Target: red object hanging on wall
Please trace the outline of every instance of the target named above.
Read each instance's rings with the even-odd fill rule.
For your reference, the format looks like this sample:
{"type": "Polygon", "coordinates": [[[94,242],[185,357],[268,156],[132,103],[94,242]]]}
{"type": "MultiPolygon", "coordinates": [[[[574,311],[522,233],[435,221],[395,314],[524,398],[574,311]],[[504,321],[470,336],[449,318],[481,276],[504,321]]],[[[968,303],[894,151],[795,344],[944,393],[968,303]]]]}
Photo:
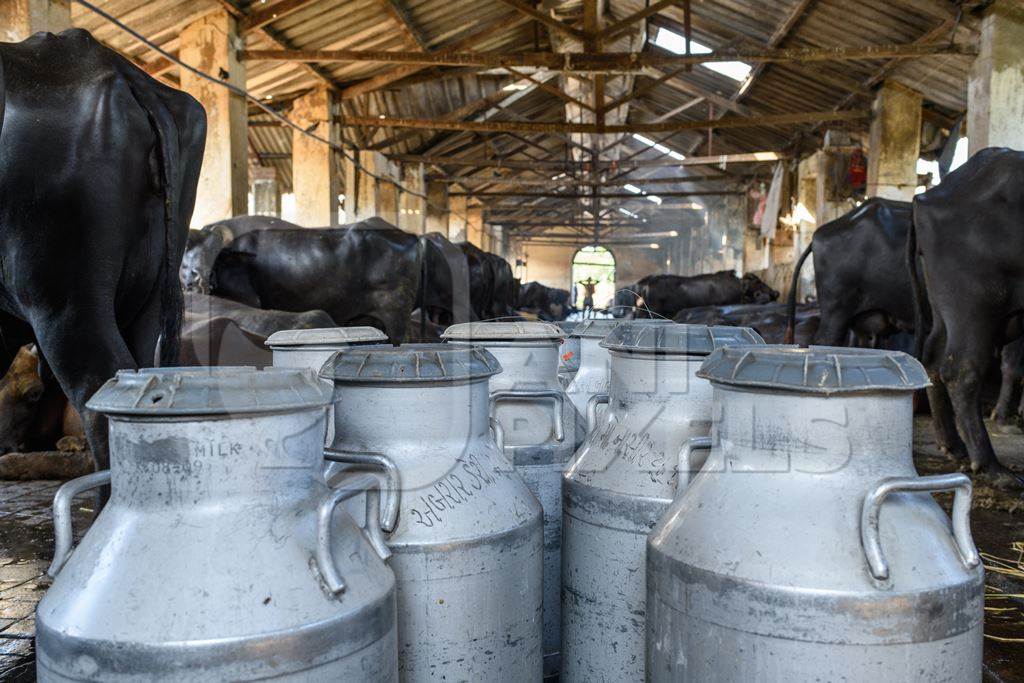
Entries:
{"type": "Polygon", "coordinates": [[[847,179],[849,184],[855,192],[861,192],[866,186],[867,162],[865,155],[861,149],[855,149],[851,154],[847,179]]]}

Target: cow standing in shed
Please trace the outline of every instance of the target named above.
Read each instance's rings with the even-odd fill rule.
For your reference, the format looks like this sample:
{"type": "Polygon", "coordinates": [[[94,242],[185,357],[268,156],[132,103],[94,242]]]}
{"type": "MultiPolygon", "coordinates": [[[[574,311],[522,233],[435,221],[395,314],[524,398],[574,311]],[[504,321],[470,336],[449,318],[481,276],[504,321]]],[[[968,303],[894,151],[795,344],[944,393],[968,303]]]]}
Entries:
{"type": "Polygon", "coordinates": [[[940,185],[914,198],[913,222],[907,243],[907,259],[917,307],[918,353],[933,383],[928,392],[939,448],[957,460],[968,458],[971,470],[989,475],[997,484],[1022,486],[1022,479],[998,462],[983,421],[980,393],[983,377],[995,350],[1021,335],[1024,301],[1024,152],[993,148],[982,150],[942,180],[940,185]]]}
{"type": "Polygon", "coordinates": [[[46,364],[82,418],[98,470],[109,467],[106,419],[85,409],[86,400],[119,369],[153,365],[159,337],[161,363],[173,364],[177,358],[182,301],[178,272],[194,203],[205,138],[205,112],[193,98],[156,81],[125,59],[97,42],[85,31],[74,29],[59,34],[39,33],[20,43],[0,45],[0,326],[8,338],[35,340],[46,364]]]}

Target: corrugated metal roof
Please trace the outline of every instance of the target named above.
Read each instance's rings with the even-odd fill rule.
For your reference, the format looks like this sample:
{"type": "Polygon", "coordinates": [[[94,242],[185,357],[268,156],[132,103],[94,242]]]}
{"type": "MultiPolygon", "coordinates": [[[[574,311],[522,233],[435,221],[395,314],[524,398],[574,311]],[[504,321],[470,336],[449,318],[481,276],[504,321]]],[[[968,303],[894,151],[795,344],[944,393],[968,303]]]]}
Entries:
{"type": "MultiPolygon", "coordinates": [[[[94,0],[97,4],[173,54],[177,52],[180,29],[207,14],[226,9],[241,19],[278,6],[281,15],[243,35],[248,49],[312,49],[437,50],[452,46],[496,24],[502,26],[470,46],[476,52],[551,51],[548,29],[500,1],[447,0],[94,0]]],[[[951,122],[966,109],[966,89],[971,56],[945,55],[916,59],[768,64],[756,69],[752,85],[740,93],[740,83],[699,65],[650,88],[659,71],[636,76],[633,88],[643,93],[629,104],[628,119],[637,123],[668,115],[677,120],[708,120],[732,111],[766,114],[867,107],[878,82],[889,77],[922,93],[932,121],[951,122]]],[[[864,46],[919,42],[977,42],[977,21],[968,2],[960,14],[956,3],[925,0],[840,0],[695,0],[692,4],[693,38],[715,49],[732,48],[864,46]]],[[[343,114],[438,119],[496,92],[516,78],[506,73],[478,73],[454,67],[404,69],[405,77],[343,103],[343,114]]],[[[519,160],[570,159],[568,136],[522,133],[512,135],[420,130],[412,132],[384,127],[345,132],[364,147],[385,144],[385,153],[446,155],[473,158],[488,154],[519,160]]],[[[340,90],[375,76],[395,72],[397,65],[367,62],[308,65],[291,62],[248,62],[246,86],[259,96],[284,105],[295,95],[324,84],[340,90]]],[[[710,152],[716,154],[793,148],[801,134],[820,133],[813,125],[718,129],[710,138],[710,152]]],[[[496,120],[565,121],[565,102],[544,89],[534,87],[503,109],[484,108],[469,115],[496,120]]],[[[279,126],[251,125],[248,135],[254,163],[275,167],[285,188],[290,188],[291,130],[279,126]]],[[[160,63],[159,55],[77,3],[72,4],[73,22],[145,66],[160,63]]],[[[647,136],[687,155],[709,153],[706,130],[647,136]]],[[[680,2],[648,19],[648,43],[661,28],[682,33],[683,10],[680,2]]],[[[606,24],[647,7],[647,0],[606,0],[606,24]]],[[[634,171],[634,177],[722,175],[720,171],[697,167],[671,170],[659,167],[634,171]]],[[[434,169],[444,175],[466,174],[481,180],[511,175],[492,168],[449,166],[434,169]]],[[[582,18],[582,0],[544,1],[562,19],[582,18]]],[[[621,144],[623,158],[658,158],[661,154],[631,140],[621,144]]],[[[767,173],[766,164],[744,164],[729,169],[729,174],[767,173]]],[[[552,205],[566,200],[501,200],[493,204],[552,205]]],[[[513,171],[514,176],[535,180],[547,177],[541,168],[513,171]]],[[[507,181],[486,186],[493,191],[517,187],[507,181]]],[[[253,121],[267,121],[269,117],[251,108],[253,121]]],[[[162,76],[174,83],[177,70],[170,69],[162,76]]],[[[865,130],[866,120],[844,126],[865,130]]],[[[658,186],[666,190],[684,186],[658,186]]]]}

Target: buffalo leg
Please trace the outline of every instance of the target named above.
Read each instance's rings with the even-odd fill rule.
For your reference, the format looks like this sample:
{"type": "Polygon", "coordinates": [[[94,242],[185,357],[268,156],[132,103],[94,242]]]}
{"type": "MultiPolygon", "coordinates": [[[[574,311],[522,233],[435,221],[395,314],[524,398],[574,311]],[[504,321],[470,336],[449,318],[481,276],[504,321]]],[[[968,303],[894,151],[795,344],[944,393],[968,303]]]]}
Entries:
{"type": "MultiPolygon", "coordinates": [[[[106,417],[85,408],[86,401],[118,370],[136,368],[136,363],[112,316],[96,316],[96,304],[68,301],[63,312],[56,314],[39,314],[31,316],[40,350],[69,401],[79,413],[97,470],[109,469],[109,449],[106,417]]],[[[110,493],[105,488],[100,494],[99,503],[103,504],[110,493]]]]}
{"type": "Polygon", "coordinates": [[[818,345],[831,346],[844,346],[849,332],[847,316],[830,312],[822,315],[817,332],[814,339],[814,343],[818,345]]]}
{"type": "Polygon", "coordinates": [[[1021,433],[1020,429],[1015,423],[1015,411],[1012,405],[1014,401],[1021,378],[1022,348],[1021,339],[1004,346],[1002,350],[1000,366],[1001,374],[1001,382],[999,396],[991,417],[995,420],[999,430],[1008,433],[1021,433]]]}
{"type": "Polygon", "coordinates": [[[924,343],[922,362],[927,372],[932,385],[926,389],[933,422],[936,443],[940,450],[955,461],[963,461],[967,456],[967,449],[956,428],[956,418],[947,387],[940,371],[939,364],[946,347],[946,334],[941,322],[937,320],[924,343]]]}
{"type": "Polygon", "coordinates": [[[1007,485],[1019,480],[1007,469],[998,462],[983,420],[980,393],[983,377],[994,346],[991,331],[983,328],[974,328],[969,335],[958,335],[951,333],[947,343],[947,351],[941,363],[940,374],[948,389],[956,417],[956,423],[969,454],[971,467],[974,472],[983,472],[993,477],[1001,485],[1007,485]]]}
{"type": "MultiPolygon", "coordinates": [[[[159,365],[156,355],[158,341],[160,334],[160,321],[161,305],[158,293],[151,297],[150,301],[133,323],[123,330],[123,337],[133,358],[137,367],[153,367],[159,365]]],[[[167,344],[166,340],[162,343],[167,344]]]]}

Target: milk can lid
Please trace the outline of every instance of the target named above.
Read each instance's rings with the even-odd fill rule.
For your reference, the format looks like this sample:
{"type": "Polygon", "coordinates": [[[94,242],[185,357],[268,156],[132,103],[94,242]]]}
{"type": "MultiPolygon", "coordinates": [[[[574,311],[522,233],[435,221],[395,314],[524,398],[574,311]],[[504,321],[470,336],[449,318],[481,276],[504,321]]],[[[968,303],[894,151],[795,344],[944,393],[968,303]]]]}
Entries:
{"type": "Polygon", "coordinates": [[[553,323],[567,335],[571,335],[571,334],[583,321],[557,321],[553,323]]]}
{"type": "Polygon", "coordinates": [[[572,330],[570,336],[582,338],[603,338],[623,321],[615,319],[610,319],[606,318],[600,319],[594,318],[583,321],[572,330]]]}
{"type": "Polygon", "coordinates": [[[764,344],[764,340],[752,328],[733,326],[711,326],[699,324],[674,324],[652,325],[647,321],[625,321],[609,333],[599,345],[612,351],[674,355],[696,355],[705,356],[712,353],[715,349],[726,346],[764,344]]]}
{"type": "Polygon", "coordinates": [[[340,346],[356,344],[376,343],[387,340],[387,335],[376,328],[368,326],[342,327],[303,329],[283,330],[273,333],[265,342],[266,346],[273,348],[307,346],[340,346]]]}
{"type": "Polygon", "coordinates": [[[546,322],[532,321],[496,322],[472,322],[455,324],[447,328],[441,335],[442,339],[461,342],[482,341],[520,341],[561,340],[567,335],[557,326],[546,322]]]}
{"type": "Polygon", "coordinates": [[[805,348],[793,346],[769,345],[765,346],[738,346],[718,348],[706,360],[696,375],[714,382],[730,385],[774,389],[812,394],[829,395],[841,393],[892,391],[910,391],[930,385],[925,369],[915,358],[903,352],[867,349],[813,346],[805,348]]]}
{"type": "Polygon", "coordinates": [[[476,345],[466,346],[437,343],[409,344],[396,347],[389,345],[374,345],[353,347],[335,352],[320,370],[320,377],[340,383],[398,384],[409,383],[444,382],[485,378],[501,372],[502,368],[496,358],[484,348],[476,345]]]}
{"type": "Polygon", "coordinates": [[[326,405],[330,400],[330,390],[319,381],[312,370],[295,368],[268,368],[260,371],[252,367],[220,367],[176,367],[118,371],[114,378],[107,381],[88,401],[87,408],[108,414],[160,416],[247,414],[302,409],[326,405]]]}

